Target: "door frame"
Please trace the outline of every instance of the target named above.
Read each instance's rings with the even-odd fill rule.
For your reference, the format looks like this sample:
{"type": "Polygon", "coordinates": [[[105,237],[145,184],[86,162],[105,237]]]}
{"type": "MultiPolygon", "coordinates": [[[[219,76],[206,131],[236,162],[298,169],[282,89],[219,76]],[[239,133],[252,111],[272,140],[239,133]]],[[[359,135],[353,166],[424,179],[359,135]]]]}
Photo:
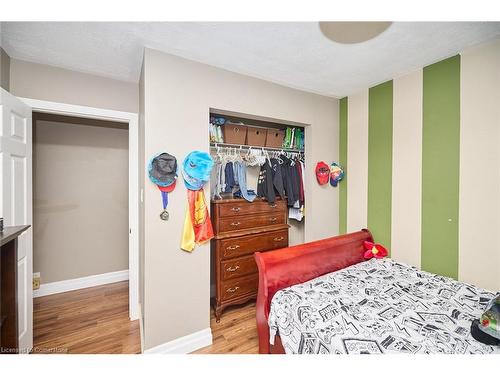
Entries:
{"type": "Polygon", "coordinates": [[[122,122],[128,123],[129,129],[129,314],[130,320],[135,320],[140,318],[139,299],[139,222],[140,218],[139,213],[139,198],[140,194],[139,169],[139,133],[138,114],[134,113],[62,103],[20,97],[18,98],[31,107],[32,111],[69,116],[122,122]]]}

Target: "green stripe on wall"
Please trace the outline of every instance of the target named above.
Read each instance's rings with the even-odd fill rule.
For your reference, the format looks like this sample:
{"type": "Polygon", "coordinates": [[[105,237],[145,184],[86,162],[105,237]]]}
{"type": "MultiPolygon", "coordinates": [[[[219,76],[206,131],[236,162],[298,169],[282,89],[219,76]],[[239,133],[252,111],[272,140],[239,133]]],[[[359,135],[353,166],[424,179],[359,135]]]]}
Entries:
{"type": "Polygon", "coordinates": [[[393,124],[393,81],[391,80],[369,89],[368,128],[368,216],[367,220],[369,229],[372,233],[376,242],[380,243],[390,249],[391,243],[391,213],[392,191],[392,146],[393,124]]]}
{"type": "Polygon", "coordinates": [[[458,233],[459,193],[459,160],[460,138],[460,56],[458,55],[423,68],[423,106],[422,183],[422,244],[421,263],[422,269],[434,273],[456,278],[458,277],[458,233]]]}
{"type": "Polygon", "coordinates": [[[347,232],[347,180],[348,176],[347,169],[347,143],[348,129],[347,122],[348,98],[346,97],[340,100],[339,117],[339,163],[344,169],[345,174],[343,179],[339,184],[339,234],[343,234],[347,232]]]}

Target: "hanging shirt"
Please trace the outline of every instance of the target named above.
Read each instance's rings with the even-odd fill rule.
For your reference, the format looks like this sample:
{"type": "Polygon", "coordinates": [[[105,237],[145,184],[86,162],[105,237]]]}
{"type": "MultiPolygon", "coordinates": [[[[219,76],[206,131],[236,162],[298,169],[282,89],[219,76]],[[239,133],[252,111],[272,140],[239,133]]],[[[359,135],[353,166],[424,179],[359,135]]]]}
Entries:
{"type": "Polygon", "coordinates": [[[298,160],[297,159],[295,164],[296,168],[298,177],[299,195],[299,199],[300,205],[301,207],[304,203],[305,197],[304,195],[303,176],[302,166],[300,161],[298,160]]]}
{"type": "Polygon", "coordinates": [[[240,162],[235,162],[234,164],[236,173],[235,173],[239,188],[241,192],[242,197],[249,202],[253,202],[253,201],[256,197],[255,191],[251,190],[247,190],[246,179],[246,166],[244,163],[240,162]]]}
{"type": "Polygon", "coordinates": [[[232,193],[233,188],[236,186],[235,174],[234,173],[233,164],[232,162],[228,162],[225,167],[224,172],[225,170],[225,187],[224,192],[228,193],[232,193]]]}
{"type": "Polygon", "coordinates": [[[303,161],[300,162],[301,168],[302,187],[304,199],[303,203],[303,207],[305,204],[305,195],[306,191],[305,184],[305,165],[303,161]]]}
{"type": "Polygon", "coordinates": [[[287,198],[287,202],[288,206],[293,207],[299,199],[298,173],[295,167],[295,163],[284,155],[281,155],[280,158],[283,162],[281,166],[284,187],[287,198]]]}
{"type": "Polygon", "coordinates": [[[270,165],[268,160],[267,159],[260,169],[257,187],[257,195],[265,199],[270,203],[275,203],[275,194],[273,186],[273,178],[271,165],[270,165]]]}
{"type": "Polygon", "coordinates": [[[282,199],[284,199],[286,195],[285,190],[283,184],[283,179],[281,165],[279,160],[275,158],[271,158],[272,178],[272,184],[282,199]]]}
{"type": "Polygon", "coordinates": [[[300,207],[299,201],[300,197],[300,178],[297,169],[297,164],[294,159],[290,159],[290,172],[292,181],[292,185],[294,202],[294,206],[296,207],[300,207]]]}

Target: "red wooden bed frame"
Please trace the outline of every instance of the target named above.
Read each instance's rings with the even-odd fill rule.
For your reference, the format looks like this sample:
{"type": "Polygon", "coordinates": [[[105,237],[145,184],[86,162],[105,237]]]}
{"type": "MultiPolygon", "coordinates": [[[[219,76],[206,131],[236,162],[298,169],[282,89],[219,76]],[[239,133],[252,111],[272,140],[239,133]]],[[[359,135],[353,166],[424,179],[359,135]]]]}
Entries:
{"type": "Polygon", "coordinates": [[[269,343],[270,337],[268,322],[271,300],[278,290],[294,285],[302,283],[325,274],[356,264],[365,260],[363,256],[364,250],[363,241],[373,241],[372,235],[366,228],[360,231],[281,249],[262,253],[256,252],[255,257],[259,273],[259,282],[256,306],[256,316],[259,341],[259,353],[268,354],[285,354],[280,337],[276,335],[273,346],[269,343]]]}

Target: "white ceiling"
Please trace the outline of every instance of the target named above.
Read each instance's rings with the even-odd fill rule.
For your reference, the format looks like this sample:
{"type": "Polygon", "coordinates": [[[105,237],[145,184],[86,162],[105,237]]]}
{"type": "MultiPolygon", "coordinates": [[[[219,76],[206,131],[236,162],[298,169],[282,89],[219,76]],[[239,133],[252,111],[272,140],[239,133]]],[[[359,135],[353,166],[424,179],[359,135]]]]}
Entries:
{"type": "Polygon", "coordinates": [[[189,23],[166,22],[156,23],[150,22],[128,23],[106,22],[101,23],[33,22],[2,22],[2,46],[11,57],[129,81],[138,82],[144,46],[240,73],[245,74],[299,89],[335,97],[341,97],[409,72],[460,52],[468,47],[500,36],[500,22],[427,22],[395,23],[381,35],[367,42],[351,45],[343,45],[331,41],[322,36],[317,22],[189,23]]]}

